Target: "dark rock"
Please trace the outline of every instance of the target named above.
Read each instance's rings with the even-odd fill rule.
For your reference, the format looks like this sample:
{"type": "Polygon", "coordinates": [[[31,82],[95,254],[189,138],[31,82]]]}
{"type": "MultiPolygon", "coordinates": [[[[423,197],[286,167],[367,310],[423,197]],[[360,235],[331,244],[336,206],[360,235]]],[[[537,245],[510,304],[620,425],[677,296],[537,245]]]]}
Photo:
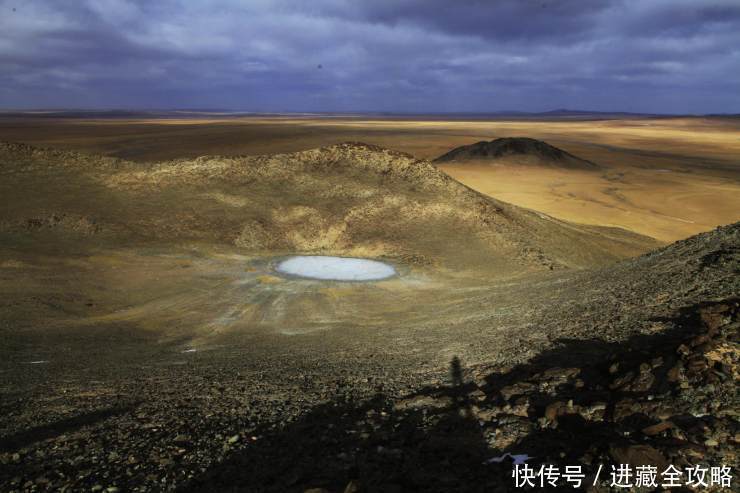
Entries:
{"type": "Polygon", "coordinates": [[[535,384],[528,382],[517,382],[517,383],[507,386],[501,389],[500,392],[503,398],[508,401],[513,397],[516,396],[526,395],[536,391],[537,387],[535,384]]]}
{"type": "Polygon", "coordinates": [[[634,468],[641,466],[656,466],[660,472],[668,466],[668,462],[662,454],[654,448],[648,445],[625,445],[623,446],[611,446],[609,450],[610,455],[616,464],[627,464],[634,468]]]}
{"type": "Polygon", "coordinates": [[[173,443],[181,445],[186,444],[190,442],[190,436],[189,436],[185,434],[179,434],[173,439],[173,443]]]}
{"type": "Polygon", "coordinates": [[[355,480],[351,480],[346,486],[344,490],[344,493],[360,493],[361,489],[360,488],[359,482],[355,480]]]}
{"type": "Polygon", "coordinates": [[[651,371],[651,367],[645,363],[640,369],[640,372],[634,380],[630,383],[628,387],[630,391],[637,392],[645,392],[651,388],[655,380],[655,378],[651,371]]]}
{"type": "Polygon", "coordinates": [[[606,413],[607,407],[607,403],[603,402],[595,402],[585,407],[581,407],[579,414],[585,419],[591,421],[603,421],[606,413]]]}
{"type": "Polygon", "coordinates": [[[667,380],[672,383],[677,383],[685,379],[684,372],[684,368],[681,362],[677,362],[667,373],[667,380]]]}
{"type": "Polygon", "coordinates": [[[552,403],[547,406],[544,412],[544,416],[547,420],[551,421],[555,421],[558,416],[562,416],[568,412],[568,403],[561,401],[557,401],[552,403]]]}
{"type": "Polygon", "coordinates": [[[631,382],[635,377],[635,373],[631,371],[614,379],[610,385],[609,388],[613,390],[621,388],[625,386],[631,382]]]}
{"type": "Polygon", "coordinates": [[[646,427],[641,430],[643,434],[651,436],[659,434],[675,426],[671,421],[663,421],[656,424],[646,427]]]}

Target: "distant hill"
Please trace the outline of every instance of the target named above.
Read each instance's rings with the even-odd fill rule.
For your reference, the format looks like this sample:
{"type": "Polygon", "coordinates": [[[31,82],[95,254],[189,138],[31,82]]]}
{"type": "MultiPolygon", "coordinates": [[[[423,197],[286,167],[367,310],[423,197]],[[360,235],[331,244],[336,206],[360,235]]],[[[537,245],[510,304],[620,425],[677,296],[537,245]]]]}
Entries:
{"type": "Polygon", "coordinates": [[[497,161],[512,157],[519,158],[517,163],[563,168],[596,170],[600,167],[593,162],[580,158],[540,140],[523,137],[509,137],[486,141],[481,141],[474,144],[457,147],[434,160],[439,163],[479,161],[497,161]]]}

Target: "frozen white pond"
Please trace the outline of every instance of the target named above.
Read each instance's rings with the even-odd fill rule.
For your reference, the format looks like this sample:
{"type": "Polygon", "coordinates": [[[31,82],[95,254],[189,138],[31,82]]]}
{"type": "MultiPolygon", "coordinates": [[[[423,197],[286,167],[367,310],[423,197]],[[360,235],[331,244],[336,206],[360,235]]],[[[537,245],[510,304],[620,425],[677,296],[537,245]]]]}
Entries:
{"type": "Polygon", "coordinates": [[[379,261],[357,258],[351,258],[327,256],[294,256],[281,261],[276,268],[279,273],[313,279],[347,281],[366,281],[386,279],[395,275],[396,271],[393,266],[379,261]]]}

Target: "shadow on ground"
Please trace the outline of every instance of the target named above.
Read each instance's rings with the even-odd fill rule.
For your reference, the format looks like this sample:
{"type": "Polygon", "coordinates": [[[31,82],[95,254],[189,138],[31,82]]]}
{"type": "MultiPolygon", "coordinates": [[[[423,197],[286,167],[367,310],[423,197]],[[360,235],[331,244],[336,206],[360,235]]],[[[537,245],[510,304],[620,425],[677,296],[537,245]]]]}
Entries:
{"type": "Polygon", "coordinates": [[[123,415],[130,412],[137,407],[137,404],[122,406],[113,406],[81,414],[29,429],[0,439],[0,452],[9,451],[13,451],[29,445],[56,437],[105,420],[112,417],[123,415]]]}
{"type": "MultiPolygon", "coordinates": [[[[532,455],[529,464],[581,465],[586,475],[583,487],[590,486],[599,463],[609,470],[609,463],[662,466],[672,463],[680,467],[698,458],[709,460],[712,451],[703,445],[710,430],[725,430],[719,417],[686,411],[690,406],[710,406],[691,389],[722,389],[729,368],[702,355],[737,335],[738,299],[689,307],[668,321],[671,328],[656,334],[638,335],[618,344],[597,340],[563,340],[528,363],[485,375],[465,370],[457,357],[450,362],[450,384],[424,388],[409,397],[393,400],[381,394],[366,402],[328,402],[279,430],[243,437],[241,448],[184,487],[180,491],[281,491],[378,492],[411,491],[514,491],[511,462],[490,463],[489,459],[507,453],[532,455]]],[[[608,472],[599,479],[609,480],[608,472]]]]}

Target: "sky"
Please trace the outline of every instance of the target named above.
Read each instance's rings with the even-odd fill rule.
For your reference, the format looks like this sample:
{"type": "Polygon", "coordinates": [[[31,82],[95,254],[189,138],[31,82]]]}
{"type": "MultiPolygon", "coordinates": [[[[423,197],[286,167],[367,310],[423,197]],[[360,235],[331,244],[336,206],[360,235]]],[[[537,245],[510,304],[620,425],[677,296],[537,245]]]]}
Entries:
{"type": "Polygon", "coordinates": [[[545,111],[561,108],[586,110],[662,113],[740,113],[740,0],[309,0],[303,1],[269,0],[0,0],[0,109],[63,108],[120,109],[216,109],[263,112],[358,112],[437,113],[450,112],[545,111]]]}

